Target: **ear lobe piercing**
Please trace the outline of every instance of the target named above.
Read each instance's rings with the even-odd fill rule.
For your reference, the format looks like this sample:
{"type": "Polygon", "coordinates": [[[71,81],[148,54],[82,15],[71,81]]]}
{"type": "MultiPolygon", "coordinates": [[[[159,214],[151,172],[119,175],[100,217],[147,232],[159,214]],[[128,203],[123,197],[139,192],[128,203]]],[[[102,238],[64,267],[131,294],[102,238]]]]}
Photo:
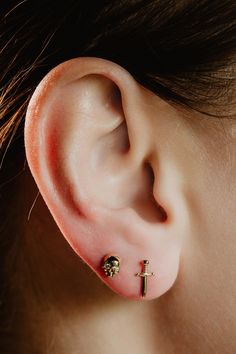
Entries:
{"type": "Polygon", "coordinates": [[[148,267],[149,261],[147,260],[143,260],[143,271],[139,273],[136,274],[136,276],[142,277],[142,297],[145,297],[147,292],[147,280],[148,276],[154,276],[154,274],[153,272],[149,273],[148,271],[148,267]]]}
{"type": "MultiPolygon", "coordinates": [[[[110,255],[106,255],[103,259],[102,265],[101,267],[107,277],[111,277],[112,278],[118,274],[120,270],[120,259],[118,256],[110,255]]],[[[135,276],[139,276],[142,280],[141,287],[141,293],[142,297],[145,297],[147,293],[147,281],[149,276],[154,276],[154,273],[148,271],[148,266],[149,262],[148,260],[144,260],[140,263],[142,263],[142,268],[143,266],[142,272],[136,273],[135,276]]]]}
{"type": "Polygon", "coordinates": [[[103,262],[102,268],[104,271],[105,275],[109,277],[113,277],[119,273],[120,269],[120,259],[118,256],[108,255],[104,257],[103,262]]]}

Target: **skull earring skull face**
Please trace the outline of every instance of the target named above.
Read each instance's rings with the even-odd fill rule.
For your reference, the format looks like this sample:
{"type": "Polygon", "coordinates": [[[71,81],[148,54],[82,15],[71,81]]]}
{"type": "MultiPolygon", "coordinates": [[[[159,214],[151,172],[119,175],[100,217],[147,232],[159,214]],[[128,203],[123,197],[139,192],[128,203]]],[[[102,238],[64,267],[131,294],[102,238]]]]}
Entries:
{"type": "Polygon", "coordinates": [[[111,277],[113,277],[119,273],[120,267],[120,258],[116,256],[105,256],[104,258],[102,267],[106,276],[111,277]]]}

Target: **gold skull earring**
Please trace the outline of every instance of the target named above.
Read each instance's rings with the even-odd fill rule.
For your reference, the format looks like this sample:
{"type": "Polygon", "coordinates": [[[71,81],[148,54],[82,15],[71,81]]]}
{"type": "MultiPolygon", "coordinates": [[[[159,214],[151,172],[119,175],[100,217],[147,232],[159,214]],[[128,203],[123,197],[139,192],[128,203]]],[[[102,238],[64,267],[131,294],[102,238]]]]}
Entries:
{"type": "Polygon", "coordinates": [[[119,273],[120,269],[120,258],[116,256],[108,255],[104,257],[103,262],[102,269],[103,269],[105,274],[109,277],[113,277],[119,273]]]}

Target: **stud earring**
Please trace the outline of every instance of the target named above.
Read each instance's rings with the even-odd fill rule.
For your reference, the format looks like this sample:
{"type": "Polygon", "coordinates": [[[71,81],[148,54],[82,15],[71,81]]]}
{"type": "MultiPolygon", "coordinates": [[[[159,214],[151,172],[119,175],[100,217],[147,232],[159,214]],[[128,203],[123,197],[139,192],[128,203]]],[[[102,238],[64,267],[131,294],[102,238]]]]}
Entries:
{"type": "Polygon", "coordinates": [[[105,275],[109,277],[113,277],[119,273],[120,269],[120,258],[117,256],[110,255],[106,255],[103,260],[103,263],[102,268],[104,271],[105,275]]]}
{"type": "Polygon", "coordinates": [[[149,262],[148,260],[143,260],[143,271],[136,274],[136,276],[138,276],[142,278],[142,287],[141,294],[142,292],[142,297],[145,297],[147,292],[147,278],[150,276],[154,276],[154,273],[152,272],[148,272],[148,268],[149,262]]]}

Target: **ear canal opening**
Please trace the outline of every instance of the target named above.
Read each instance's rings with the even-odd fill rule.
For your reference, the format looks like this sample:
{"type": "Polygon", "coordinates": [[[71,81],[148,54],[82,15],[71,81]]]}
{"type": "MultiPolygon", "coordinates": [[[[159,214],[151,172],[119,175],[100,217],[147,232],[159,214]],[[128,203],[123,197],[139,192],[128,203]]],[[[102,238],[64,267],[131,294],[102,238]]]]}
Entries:
{"type": "Polygon", "coordinates": [[[112,132],[116,134],[117,139],[119,143],[119,152],[123,154],[127,154],[130,149],[130,142],[128,133],[128,129],[126,121],[125,120],[112,132]]]}
{"type": "MultiPolygon", "coordinates": [[[[124,120],[121,126],[124,133],[124,137],[123,152],[124,154],[128,152],[130,149],[130,141],[128,129],[127,122],[128,121],[124,120]]],[[[121,92],[120,91],[118,87],[116,85],[115,95],[115,99],[116,105],[120,105],[118,106],[123,107],[122,100],[121,92]]]]}
{"type": "Polygon", "coordinates": [[[159,222],[163,223],[167,221],[168,216],[165,210],[158,202],[155,198],[153,192],[155,177],[153,170],[149,162],[145,162],[144,167],[145,171],[147,175],[149,188],[148,195],[147,195],[149,207],[145,209],[142,210],[142,212],[146,210],[146,219],[150,222],[159,222]]]}
{"type": "MultiPolygon", "coordinates": [[[[116,136],[117,145],[117,149],[118,147],[120,153],[125,154],[130,150],[130,142],[128,128],[126,120],[124,119],[111,133],[111,134],[116,136]]],[[[114,84],[111,95],[110,96],[111,105],[116,112],[122,112],[123,108],[122,99],[121,93],[117,85],[114,84]]],[[[124,113],[120,113],[121,116],[124,113]]]]}
{"type": "Polygon", "coordinates": [[[162,223],[166,222],[167,218],[167,214],[164,209],[156,200],[153,193],[154,183],[154,175],[153,170],[149,163],[145,162],[143,166],[143,183],[142,188],[137,196],[133,202],[133,208],[135,211],[141,218],[149,223],[162,223]]]}

